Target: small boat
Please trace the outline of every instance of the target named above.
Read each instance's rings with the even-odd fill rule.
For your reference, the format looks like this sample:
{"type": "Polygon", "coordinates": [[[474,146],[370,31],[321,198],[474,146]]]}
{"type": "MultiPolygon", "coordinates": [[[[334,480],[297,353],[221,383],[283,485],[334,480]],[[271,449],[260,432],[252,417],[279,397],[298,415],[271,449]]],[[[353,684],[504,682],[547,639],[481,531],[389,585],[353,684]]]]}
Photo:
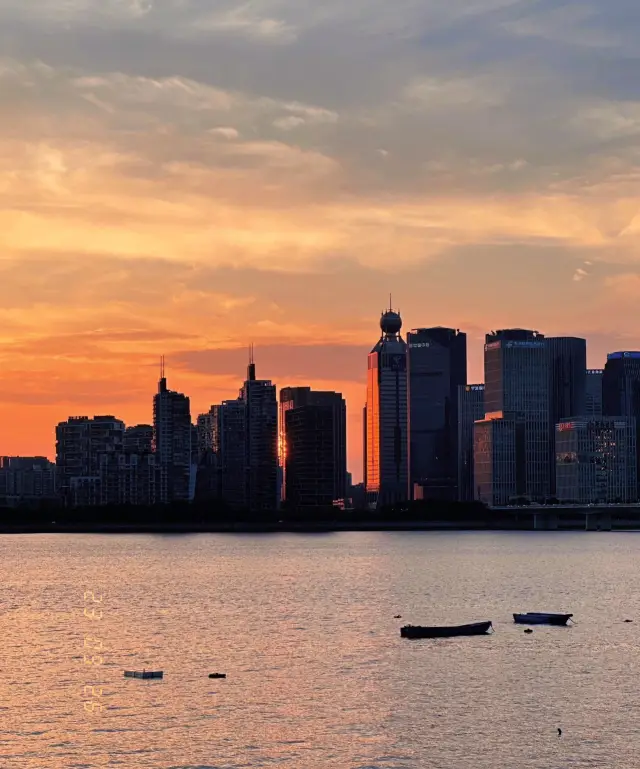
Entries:
{"type": "Polygon", "coordinates": [[[224,679],[226,678],[226,674],[222,673],[212,673],[207,676],[211,679],[224,679]]]}
{"type": "Polygon", "coordinates": [[[163,671],[148,671],[144,670],[142,671],[124,671],[124,677],[127,677],[139,679],[163,679],[163,671]]]}
{"type": "Polygon", "coordinates": [[[442,626],[438,627],[420,626],[415,626],[409,625],[402,627],[400,631],[401,637],[412,639],[463,636],[482,635],[493,629],[491,621],[487,621],[455,626],[442,626]]]}
{"type": "Polygon", "coordinates": [[[525,613],[513,613],[514,623],[527,624],[545,624],[561,626],[562,625],[567,625],[573,614],[569,613],[565,614],[536,612],[529,612],[525,613]]]}

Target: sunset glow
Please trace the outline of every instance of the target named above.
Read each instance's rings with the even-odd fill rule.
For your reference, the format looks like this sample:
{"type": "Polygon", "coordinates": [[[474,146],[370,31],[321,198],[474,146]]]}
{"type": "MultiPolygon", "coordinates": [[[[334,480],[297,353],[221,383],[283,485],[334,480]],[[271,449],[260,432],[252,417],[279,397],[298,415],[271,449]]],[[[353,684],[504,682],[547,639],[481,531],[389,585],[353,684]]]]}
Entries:
{"type": "Polygon", "coordinates": [[[545,6],[498,0],[363,2],[260,0],[243,4],[197,0],[0,0],[0,23],[8,41],[0,59],[0,454],[54,454],[54,424],[72,414],[113,414],[129,423],[149,422],[161,355],[166,355],[168,383],[191,396],[193,417],[214,403],[236,396],[245,372],[248,342],[254,342],[258,375],[281,386],[304,385],[343,392],[349,412],[349,469],[358,481],[362,474],[361,422],[369,348],[377,341],[379,316],[391,290],[407,330],[417,326],[449,325],[469,333],[469,380],[482,381],[481,342],[491,328],[521,326],[550,334],[586,336],[591,366],[603,366],[606,351],[639,348],[640,222],[640,94],[629,56],[638,45],[622,0],[545,11],[545,6]]]}

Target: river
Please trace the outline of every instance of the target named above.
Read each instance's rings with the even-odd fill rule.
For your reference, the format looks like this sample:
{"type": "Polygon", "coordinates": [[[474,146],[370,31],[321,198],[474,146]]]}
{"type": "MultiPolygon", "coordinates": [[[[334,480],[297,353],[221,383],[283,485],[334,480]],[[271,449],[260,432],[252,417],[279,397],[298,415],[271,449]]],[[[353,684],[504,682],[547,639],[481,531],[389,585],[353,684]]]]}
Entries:
{"type": "Polygon", "coordinates": [[[103,769],[246,769],[257,767],[368,769],[537,769],[634,767],[640,746],[638,667],[640,622],[640,533],[363,532],[314,535],[0,535],[0,768],[5,769],[103,769]],[[482,637],[408,641],[398,636],[401,624],[451,624],[492,619],[496,633],[482,637]],[[530,635],[512,621],[512,611],[573,611],[576,625],[569,628],[536,627],[530,635]],[[164,670],[161,682],[124,679],[124,669],[164,670]],[[210,672],[226,672],[225,680],[209,680],[210,672]]]}

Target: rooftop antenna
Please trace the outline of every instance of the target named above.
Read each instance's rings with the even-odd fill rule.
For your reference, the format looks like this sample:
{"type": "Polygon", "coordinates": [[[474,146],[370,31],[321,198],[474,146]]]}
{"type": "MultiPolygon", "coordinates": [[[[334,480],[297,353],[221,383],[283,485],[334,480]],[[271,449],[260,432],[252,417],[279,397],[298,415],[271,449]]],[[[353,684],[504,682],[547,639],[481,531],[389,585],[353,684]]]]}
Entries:
{"type": "Polygon", "coordinates": [[[255,370],[254,351],[254,347],[253,343],[250,343],[249,348],[249,364],[247,370],[247,379],[250,381],[255,381],[255,370]]]}
{"type": "Polygon", "coordinates": [[[162,355],[160,361],[160,375],[159,388],[159,392],[166,392],[167,388],[166,384],[165,371],[165,357],[166,356],[162,355]]]}
{"type": "Polygon", "coordinates": [[[389,297],[389,311],[392,311],[392,295],[390,292],[389,297]]]}

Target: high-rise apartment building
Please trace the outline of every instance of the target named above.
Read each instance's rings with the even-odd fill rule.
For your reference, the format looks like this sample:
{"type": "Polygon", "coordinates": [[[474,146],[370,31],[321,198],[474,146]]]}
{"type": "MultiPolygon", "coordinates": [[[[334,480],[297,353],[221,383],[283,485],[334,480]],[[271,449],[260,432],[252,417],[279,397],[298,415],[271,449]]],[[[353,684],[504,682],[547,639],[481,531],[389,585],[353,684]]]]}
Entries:
{"type": "Polygon", "coordinates": [[[223,401],[217,409],[217,467],[219,475],[219,497],[231,508],[237,510],[245,510],[248,506],[247,465],[247,445],[246,436],[247,424],[246,403],[241,399],[223,401]]]}
{"type": "Polygon", "coordinates": [[[484,418],[484,383],[458,386],[458,500],[463,501],[472,501],[474,497],[473,450],[474,422],[484,418]]]}
{"type": "Polygon", "coordinates": [[[104,466],[110,459],[123,451],[125,430],[124,423],[112,415],[88,417],[70,417],[67,421],[59,423],[56,428],[56,474],[59,492],[64,503],[69,506],[108,504],[112,502],[108,489],[109,484],[104,477],[104,466]]]}
{"type": "Polygon", "coordinates": [[[280,450],[284,469],[282,490],[284,499],[294,507],[313,507],[331,505],[334,500],[346,498],[346,404],[340,393],[324,391],[314,391],[309,387],[287,387],[280,390],[280,450]]]}
{"type": "Polygon", "coordinates": [[[141,424],[132,426],[126,428],[124,436],[124,451],[128,453],[143,454],[150,454],[153,450],[154,429],[152,425],[141,424]]]}
{"type": "Polygon", "coordinates": [[[467,384],[467,335],[451,328],[436,327],[415,329],[407,333],[407,361],[409,420],[409,466],[410,490],[417,486],[422,486],[422,498],[453,500],[458,498],[458,388],[467,384]]]}
{"type": "Polygon", "coordinates": [[[586,399],[585,416],[594,417],[602,416],[603,412],[602,391],[603,369],[588,369],[586,376],[586,399]]]}
{"type": "Polygon", "coordinates": [[[400,334],[402,322],[399,314],[390,309],[382,314],[380,324],[382,335],[368,357],[366,422],[367,492],[369,503],[379,506],[389,505],[404,501],[408,498],[408,418],[406,352],[406,344],[400,334]]]}
{"type": "Polygon", "coordinates": [[[0,503],[9,506],[36,504],[47,501],[53,501],[57,499],[55,479],[55,464],[44,457],[12,457],[2,456],[0,460],[0,503]]]}
{"type": "Polygon", "coordinates": [[[635,418],[614,416],[581,418],[559,423],[556,427],[556,461],[557,495],[559,501],[573,504],[630,503],[638,501],[637,457],[637,428],[635,418]]]}
{"type": "Polygon", "coordinates": [[[246,411],[246,468],[248,508],[252,511],[272,511],[279,506],[278,491],[278,406],[276,396],[276,388],[270,380],[256,380],[255,363],[251,359],[247,372],[247,378],[241,390],[240,399],[244,402],[246,411]]]}
{"type": "Polygon", "coordinates": [[[508,329],[487,334],[485,348],[485,419],[476,423],[474,430],[474,482],[476,489],[475,498],[490,505],[506,504],[520,498],[541,502],[549,498],[551,489],[550,454],[549,360],[544,336],[535,331],[520,329],[508,329]],[[501,421],[505,424],[487,424],[501,421]]]}
{"type": "Polygon", "coordinates": [[[186,395],[167,389],[167,379],[162,375],[159,381],[158,391],[154,398],[153,408],[154,414],[154,446],[160,471],[160,490],[159,501],[164,504],[191,500],[193,491],[192,476],[195,471],[192,465],[192,428],[190,412],[190,400],[186,395]]]}

